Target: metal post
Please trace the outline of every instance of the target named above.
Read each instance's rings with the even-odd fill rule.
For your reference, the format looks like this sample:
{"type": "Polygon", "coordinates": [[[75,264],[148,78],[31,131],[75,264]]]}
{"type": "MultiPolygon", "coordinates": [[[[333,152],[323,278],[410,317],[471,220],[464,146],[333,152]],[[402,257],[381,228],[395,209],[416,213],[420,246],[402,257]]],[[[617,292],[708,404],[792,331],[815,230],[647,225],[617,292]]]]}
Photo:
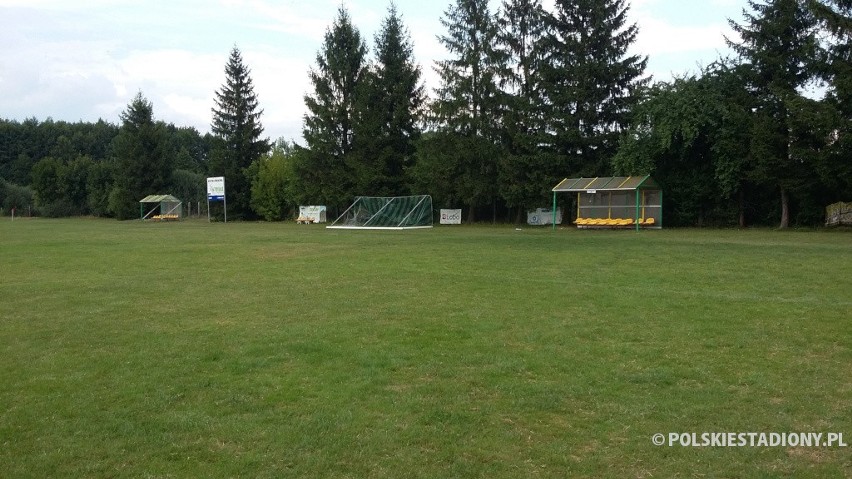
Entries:
{"type": "Polygon", "coordinates": [[[556,193],[554,190],[553,194],[553,198],[552,219],[552,228],[555,232],[556,228],[556,210],[557,206],[556,193]]]}
{"type": "Polygon", "coordinates": [[[227,223],[227,204],[226,195],[223,195],[224,214],[224,222],[227,223]]]}
{"type": "Polygon", "coordinates": [[[610,190],[608,200],[608,219],[612,219],[611,215],[612,199],[612,193],[610,190]]]}
{"type": "Polygon", "coordinates": [[[581,196],[580,192],[577,192],[577,213],[576,218],[580,218],[581,211],[580,204],[581,196]]]}
{"type": "Polygon", "coordinates": [[[637,233],[640,229],[639,220],[639,191],[637,188],[635,195],[636,200],[635,201],[635,221],[636,229],[637,233]]]}

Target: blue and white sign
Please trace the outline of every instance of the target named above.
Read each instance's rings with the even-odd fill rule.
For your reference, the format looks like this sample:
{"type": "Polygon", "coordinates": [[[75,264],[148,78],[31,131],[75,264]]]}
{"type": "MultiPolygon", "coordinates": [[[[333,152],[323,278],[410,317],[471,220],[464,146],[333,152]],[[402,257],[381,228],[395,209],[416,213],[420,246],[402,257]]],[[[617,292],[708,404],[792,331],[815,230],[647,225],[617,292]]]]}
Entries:
{"type": "Polygon", "coordinates": [[[223,201],[225,198],[225,177],[211,177],[207,179],[207,193],[208,201],[223,201]]]}

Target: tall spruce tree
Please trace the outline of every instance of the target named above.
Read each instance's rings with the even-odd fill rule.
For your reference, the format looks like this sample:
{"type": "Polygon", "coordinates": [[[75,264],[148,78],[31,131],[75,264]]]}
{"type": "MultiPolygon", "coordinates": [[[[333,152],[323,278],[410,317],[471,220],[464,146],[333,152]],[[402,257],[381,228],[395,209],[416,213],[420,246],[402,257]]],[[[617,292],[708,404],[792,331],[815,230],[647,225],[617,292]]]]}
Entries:
{"type": "Polygon", "coordinates": [[[731,20],[730,25],[742,37],[740,42],[728,41],[730,45],[751,68],[750,87],[758,99],[753,130],[751,154],[754,164],[754,180],[760,182],[775,185],[780,193],[781,214],[780,227],[785,229],[790,223],[790,195],[802,192],[813,186],[815,157],[813,149],[806,145],[812,143],[811,132],[799,127],[802,117],[813,116],[816,104],[805,100],[798,91],[814,77],[814,61],[817,55],[816,20],[803,2],[796,0],[769,0],[761,2],[749,0],[750,12],[744,11],[744,25],[731,20]]]}
{"type": "Polygon", "coordinates": [[[332,26],[325,33],[323,45],[316,57],[316,68],[312,68],[309,75],[315,93],[304,98],[308,111],[304,119],[303,135],[308,147],[297,167],[298,182],[308,188],[307,193],[317,201],[322,201],[334,207],[339,207],[352,200],[356,179],[350,165],[356,162],[352,155],[355,145],[355,129],[359,108],[365,107],[364,103],[359,101],[367,68],[367,47],[358,30],[352,23],[348,11],[341,5],[332,26]]]}
{"type": "Polygon", "coordinates": [[[231,51],[228,62],[225,68],[226,79],[220,90],[216,92],[216,106],[212,109],[213,117],[211,128],[214,138],[213,150],[211,154],[211,174],[225,177],[227,202],[230,215],[236,218],[246,218],[254,216],[250,208],[251,186],[251,178],[247,178],[247,170],[254,161],[267,153],[271,146],[269,139],[261,137],[264,131],[259,118],[264,111],[260,108],[248,67],[244,63],[239,49],[235,46],[231,51]]]}
{"type": "Polygon", "coordinates": [[[541,48],[546,26],[545,22],[546,14],[539,0],[504,0],[498,20],[498,48],[504,55],[505,64],[501,74],[500,82],[503,92],[503,136],[504,154],[499,165],[499,183],[501,194],[509,207],[517,207],[516,221],[522,221],[523,206],[532,207],[546,203],[546,193],[559,177],[564,177],[565,172],[558,170],[548,156],[539,150],[545,125],[542,113],[544,107],[540,94],[542,55],[541,48]]]}
{"type": "Polygon", "coordinates": [[[166,141],[165,126],[161,123],[155,123],[153,116],[153,105],[139,92],[121,115],[122,124],[113,146],[117,166],[114,171],[114,186],[109,197],[109,206],[112,213],[119,219],[135,218],[138,213],[138,201],[149,194],[164,194],[172,173],[172,165],[166,152],[166,141]]]}
{"type": "Polygon", "coordinates": [[[405,174],[406,170],[412,165],[416,142],[420,135],[420,126],[425,95],[420,68],[415,62],[412,41],[395,6],[392,2],[375,41],[375,63],[365,76],[358,110],[360,115],[355,127],[355,138],[357,154],[357,164],[352,166],[357,170],[358,191],[374,195],[392,196],[406,194],[408,189],[405,174]]]}
{"type": "MultiPolygon", "coordinates": [[[[473,221],[476,207],[494,203],[497,198],[497,168],[499,157],[501,95],[498,85],[500,71],[504,62],[501,52],[495,48],[498,30],[496,19],[490,12],[487,0],[458,0],[448,8],[440,22],[447,30],[447,34],[438,38],[451,55],[451,59],[437,62],[436,69],[442,83],[436,91],[437,98],[433,105],[433,115],[441,135],[448,135],[455,144],[452,150],[457,165],[455,183],[457,195],[469,208],[469,220],[473,221]]],[[[441,178],[437,181],[447,181],[447,178],[441,178]]]]}
{"type": "Polygon", "coordinates": [[[554,153],[562,157],[573,175],[597,175],[609,173],[611,159],[616,149],[620,133],[628,124],[630,112],[637,99],[637,90],[648,82],[643,76],[648,57],[626,54],[637,38],[638,26],[626,23],[629,7],[626,0],[555,0],[555,13],[548,18],[549,27],[545,45],[546,65],[543,71],[543,92],[550,109],[548,116],[551,120],[548,130],[553,137],[546,143],[554,153]]]}
{"type": "Polygon", "coordinates": [[[825,103],[834,109],[837,123],[834,129],[834,137],[824,152],[824,162],[819,170],[823,183],[832,192],[826,201],[832,202],[844,200],[852,196],[852,161],[848,161],[852,154],[852,0],[810,0],[809,5],[822,28],[824,47],[819,70],[828,87],[825,103]]]}

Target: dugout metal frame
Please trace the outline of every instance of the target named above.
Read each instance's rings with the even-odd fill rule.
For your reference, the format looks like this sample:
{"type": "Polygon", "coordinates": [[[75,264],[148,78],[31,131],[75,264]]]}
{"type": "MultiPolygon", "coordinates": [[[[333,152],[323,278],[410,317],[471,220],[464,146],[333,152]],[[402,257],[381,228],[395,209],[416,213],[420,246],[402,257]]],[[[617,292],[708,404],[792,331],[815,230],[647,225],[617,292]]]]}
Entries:
{"type": "Polygon", "coordinates": [[[140,220],[156,220],[160,221],[171,220],[182,220],[182,201],[171,195],[149,195],[139,201],[140,207],[140,220]],[[146,213],[144,212],[146,203],[147,205],[155,204],[155,206],[146,213]],[[151,215],[156,212],[160,214],[151,215]]]}

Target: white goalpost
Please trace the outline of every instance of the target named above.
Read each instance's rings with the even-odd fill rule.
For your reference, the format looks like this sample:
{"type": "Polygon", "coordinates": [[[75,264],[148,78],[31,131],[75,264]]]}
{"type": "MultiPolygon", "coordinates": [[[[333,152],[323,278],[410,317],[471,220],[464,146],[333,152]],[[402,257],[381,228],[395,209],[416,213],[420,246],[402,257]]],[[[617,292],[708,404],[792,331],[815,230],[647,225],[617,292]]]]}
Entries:
{"type": "Polygon", "coordinates": [[[432,198],[428,195],[417,195],[415,196],[381,197],[375,197],[359,196],[327,229],[365,229],[396,230],[433,228],[432,198]]]}

